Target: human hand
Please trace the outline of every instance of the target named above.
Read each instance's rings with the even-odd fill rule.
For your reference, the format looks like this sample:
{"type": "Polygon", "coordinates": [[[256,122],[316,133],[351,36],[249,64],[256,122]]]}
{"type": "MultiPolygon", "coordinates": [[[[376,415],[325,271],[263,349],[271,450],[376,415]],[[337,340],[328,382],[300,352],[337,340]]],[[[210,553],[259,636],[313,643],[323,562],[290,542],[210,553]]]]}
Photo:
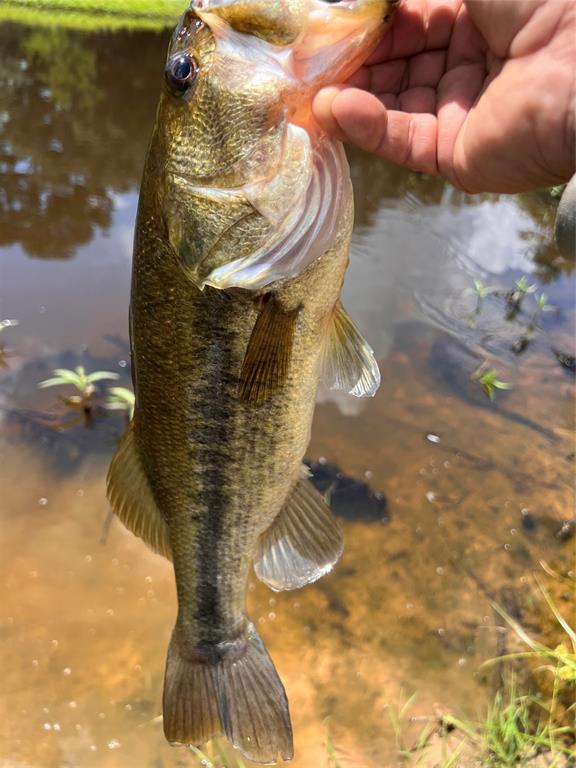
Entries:
{"type": "Polygon", "coordinates": [[[566,182],[576,170],[575,145],[576,3],[572,0],[405,0],[374,54],[346,85],[321,89],[314,102],[315,118],[328,133],[412,170],[442,175],[457,187],[467,191],[515,192],[566,182]]]}

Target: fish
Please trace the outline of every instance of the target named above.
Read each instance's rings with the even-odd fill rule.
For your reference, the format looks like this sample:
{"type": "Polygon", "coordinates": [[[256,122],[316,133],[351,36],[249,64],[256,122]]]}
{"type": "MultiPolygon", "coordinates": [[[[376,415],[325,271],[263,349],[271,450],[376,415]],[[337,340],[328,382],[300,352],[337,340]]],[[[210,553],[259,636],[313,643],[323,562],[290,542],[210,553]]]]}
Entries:
{"type": "Polygon", "coordinates": [[[163,700],[164,733],[170,744],[199,746],[222,734],[250,761],[268,763],[293,757],[293,737],[287,694],[260,636],[247,615],[245,601],[250,571],[273,590],[292,590],[313,582],[332,569],[343,551],[342,533],[323,496],[312,486],[303,459],[308,445],[319,380],[357,396],[373,396],[381,380],[374,354],[340,303],[353,225],[353,196],[349,169],[342,144],[324,134],[313,118],[311,104],[320,87],[347,79],[373,50],[394,7],[392,0],[345,0],[331,4],[318,0],[193,0],[173,33],[165,67],[164,82],[143,175],[137,215],[129,318],[135,410],[107,473],[107,496],[114,512],[129,530],[174,564],[178,610],[166,660],[163,700]]]}

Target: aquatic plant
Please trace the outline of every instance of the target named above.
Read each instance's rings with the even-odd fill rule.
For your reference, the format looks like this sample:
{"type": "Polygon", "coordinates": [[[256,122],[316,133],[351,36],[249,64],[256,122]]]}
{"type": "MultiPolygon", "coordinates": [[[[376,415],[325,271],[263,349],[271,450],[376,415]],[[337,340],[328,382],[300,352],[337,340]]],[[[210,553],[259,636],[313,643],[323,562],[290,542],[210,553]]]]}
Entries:
{"type": "Polygon", "coordinates": [[[497,290],[496,287],[490,286],[486,286],[480,279],[475,279],[473,291],[476,296],[477,300],[476,308],[475,310],[476,314],[480,313],[484,299],[490,295],[494,294],[497,290]]]}
{"type": "Polygon", "coordinates": [[[507,308],[506,317],[507,320],[513,320],[521,310],[522,303],[525,297],[533,293],[537,290],[536,284],[530,284],[526,276],[523,276],[515,281],[515,285],[513,289],[509,291],[505,295],[505,300],[507,308]]]}
{"type": "Polygon", "coordinates": [[[475,278],[474,283],[474,291],[479,298],[484,298],[489,295],[495,292],[496,288],[495,287],[485,286],[481,280],[475,278]]]}
{"type": "Polygon", "coordinates": [[[484,361],[472,374],[471,378],[479,383],[485,393],[491,401],[494,401],[496,390],[507,390],[511,388],[510,384],[498,378],[498,373],[496,369],[490,368],[488,362],[484,361]]]}
{"type": "Polygon", "coordinates": [[[550,312],[557,311],[555,307],[547,303],[547,297],[545,293],[535,294],[535,300],[538,311],[543,312],[550,312]]]}
{"type": "Polygon", "coordinates": [[[116,380],[120,378],[117,373],[106,371],[99,371],[88,374],[83,366],[78,366],[74,370],[64,369],[53,369],[53,377],[40,382],[38,385],[41,389],[59,386],[73,386],[79,394],[60,398],[67,406],[83,410],[86,417],[91,416],[93,404],[93,397],[96,391],[95,382],[110,380],[116,380]]]}
{"type": "Polygon", "coordinates": [[[108,390],[108,395],[105,407],[110,410],[121,410],[126,411],[129,419],[132,419],[134,414],[135,402],[135,394],[130,390],[123,387],[113,387],[108,390]]]}
{"type": "Polygon", "coordinates": [[[528,283],[528,279],[526,276],[522,276],[521,278],[515,281],[515,292],[525,295],[532,294],[537,290],[537,285],[528,283]]]}

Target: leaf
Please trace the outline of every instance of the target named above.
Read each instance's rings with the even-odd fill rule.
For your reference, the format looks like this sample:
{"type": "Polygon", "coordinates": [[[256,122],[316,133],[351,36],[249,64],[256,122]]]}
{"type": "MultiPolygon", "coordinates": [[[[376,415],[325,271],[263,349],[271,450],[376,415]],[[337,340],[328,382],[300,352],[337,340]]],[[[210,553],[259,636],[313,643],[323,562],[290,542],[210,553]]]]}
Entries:
{"type": "Polygon", "coordinates": [[[56,378],[53,378],[42,381],[38,384],[38,388],[46,388],[56,386],[60,386],[69,384],[70,382],[64,380],[60,377],[56,378]]]}
{"type": "Polygon", "coordinates": [[[403,719],[412,707],[416,700],[417,700],[418,694],[417,692],[414,692],[408,699],[405,703],[401,708],[399,714],[399,719],[403,719]]]}
{"type": "Polygon", "coordinates": [[[118,374],[113,372],[103,371],[99,371],[90,374],[86,376],[86,383],[93,383],[97,381],[106,380],[118,380],[121,376],[118,374]]]}
{"type": "Polygon", "coordinates": [[[77,387],[81,384],[81,377],[77,372],[66,369],[54,369],[52,373],[54,377],[61,379],[63,383],[67,383],[73,385],[77,387]]]}
{"type": "Polygon", "coordinates": [[[490,604],[495,611],[505,620],[525,644],[529,646],[534,651],[549,650],[535,641],[529,636],[521,625],[516,621],[500,606],[496,603],[490,600],[490,604]]]}
{"type": "Polygon", "coordinates": [[[122,410],[127,411],[131,419],[133,417],[135,408],[135,394],[129,389],[121,387],[113,387],[108,390],[108,399],[106,403],[106,408],[113,410],[122,410]]]}
{"type": "Polygon", "coordinates": [[[548,592],[536,574],[534,578],[540,590],[550,609],[558,622],[569,636],[576,652],[576,633],[560,613],[550,596],[548,592]]]}

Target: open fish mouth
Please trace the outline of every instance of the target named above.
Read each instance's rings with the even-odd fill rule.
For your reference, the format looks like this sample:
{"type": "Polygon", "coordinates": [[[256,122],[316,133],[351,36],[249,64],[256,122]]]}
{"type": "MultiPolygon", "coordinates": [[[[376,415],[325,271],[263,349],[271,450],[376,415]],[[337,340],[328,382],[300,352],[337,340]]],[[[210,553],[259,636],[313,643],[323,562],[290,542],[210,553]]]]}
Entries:
{"type": "Polygon", "coordinates": [[[190,8],[209,26],[225,55],[245,55],[249,52],[253,62],[267,60],[269,68],[273,59],[286,74],[302,84],[318,87],[347,79],[371,52],[379,39],[399,0],[340,0],[336,3],[325,0],[191,0],[190,8]]]}

